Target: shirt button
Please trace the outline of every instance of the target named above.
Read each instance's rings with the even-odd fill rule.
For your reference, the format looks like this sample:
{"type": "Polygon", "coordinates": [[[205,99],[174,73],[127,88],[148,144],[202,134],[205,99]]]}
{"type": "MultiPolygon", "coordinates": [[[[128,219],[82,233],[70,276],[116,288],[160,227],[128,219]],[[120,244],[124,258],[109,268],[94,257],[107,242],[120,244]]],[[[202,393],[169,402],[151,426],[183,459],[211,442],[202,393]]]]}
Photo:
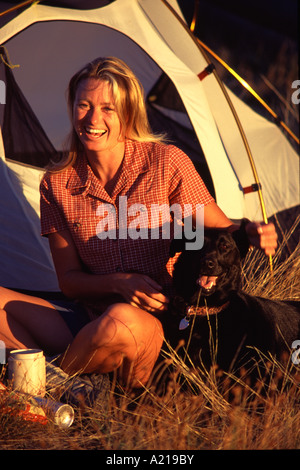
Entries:
{"type": "Polygon", "coordinates": [[[73,224],[74,231],[77,232],[81,226],[81,220],[78,219],[74,221],[73,224]]]}

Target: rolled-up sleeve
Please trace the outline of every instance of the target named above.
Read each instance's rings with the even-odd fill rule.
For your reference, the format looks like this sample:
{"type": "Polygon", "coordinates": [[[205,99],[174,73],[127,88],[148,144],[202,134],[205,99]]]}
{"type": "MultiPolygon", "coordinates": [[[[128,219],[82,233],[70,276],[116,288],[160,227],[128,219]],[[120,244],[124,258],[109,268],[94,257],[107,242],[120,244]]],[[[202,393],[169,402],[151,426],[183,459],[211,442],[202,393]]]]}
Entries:
{"type": "Polygon", "coordinates": [[[42,180],[40,186],[40,197],[41,231],[41,235],[44,236],[67,229],[68,226],[63,213],[54,197],[52,189],[51,180],[46,174],[42,180]]]}

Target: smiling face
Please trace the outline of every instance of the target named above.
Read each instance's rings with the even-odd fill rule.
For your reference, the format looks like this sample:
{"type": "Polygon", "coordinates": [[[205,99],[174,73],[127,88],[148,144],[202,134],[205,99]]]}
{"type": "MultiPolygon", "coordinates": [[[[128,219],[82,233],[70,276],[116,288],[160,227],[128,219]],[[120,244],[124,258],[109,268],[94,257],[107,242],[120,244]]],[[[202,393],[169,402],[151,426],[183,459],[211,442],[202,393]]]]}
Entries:
{"type": "Polygon", "coordinates": [[[74,128],[88,156],[92,153],[97,153],[98,156],[110,154],[118,151],[124,144],[124,140],[121,135],[121,125],[115,105],[111,89],[111,87],[108,82],[101,80],[92,78],[88,78],[80,81],[77,88],[73,108],[73,122],[74,128]]]}

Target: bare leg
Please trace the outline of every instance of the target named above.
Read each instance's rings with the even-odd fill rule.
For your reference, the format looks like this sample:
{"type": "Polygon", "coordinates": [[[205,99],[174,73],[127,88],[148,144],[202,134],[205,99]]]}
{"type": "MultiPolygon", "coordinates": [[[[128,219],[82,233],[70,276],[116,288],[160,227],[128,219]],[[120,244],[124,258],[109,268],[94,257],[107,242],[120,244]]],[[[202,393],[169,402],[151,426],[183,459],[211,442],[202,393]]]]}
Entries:
{"type": "Polygon", "coordinates": [[[163,330],[160,322],[150,314],[128,304],[114,304],[98,319],[88,324],[80,331],[67,351],[61,363],[61,367],[68,373],[74,373],[79,371],[105,373],[113,371],[118,369],[122,381],[134,387],[137,387],[147,383],[160,351],[163,341],[163,330]]]}
{"type": "Polygon", "coordinates": [[[87,324],[77,335],[74,340],[67,326],[55,308],[47,301],[15,292],[4,288],[0,288],[0,339],[4,341],[7,349],[40,347],[48,354],[58,354],[66,351],[61,361],[61,367],[68,373],[94,372],[107,373],[118,369],[124,382],[129,383],[133,386],[139,386],[147,383],[163,342],[163,331],[160,322],[154,317],[146,312],[128,304],[116,304],[108,308],[106,312],[98,319],[87,324]]]}
{"type": "Polygon", "coordinates": [[[35,297],[28,296],[11,290],[0,287],[0,339],[5,343],[7,350],[18,348],[41,348],[48,354],[57,354],[63,352],[68,346],[73,338],[70,331],[60,315],[52,305],[45,300],[35,297]]]}

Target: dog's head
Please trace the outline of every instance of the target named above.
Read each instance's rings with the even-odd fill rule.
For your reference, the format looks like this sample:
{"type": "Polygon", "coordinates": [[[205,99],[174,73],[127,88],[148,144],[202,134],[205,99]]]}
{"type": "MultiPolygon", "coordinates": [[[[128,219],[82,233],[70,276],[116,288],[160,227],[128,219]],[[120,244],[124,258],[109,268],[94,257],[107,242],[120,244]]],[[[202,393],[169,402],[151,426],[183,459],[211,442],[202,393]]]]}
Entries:
{"type": "Polygon", "coordinates": [[[205,231],[203,247],[199,250],[195,250],[185,249],[186,244],[184,239],[176,239],[172,241],[170,253],[171,257],[177,252],[181,252],[174,266],[173,277],[173,284],[177,295],[181,296],[187,303],[193,304],[197,301],[200,287],[201,291],[200,303],[202,297],[206,297],[211,306],[215,306],[219,305],[227,300],[231,293],[239,289],[241,276],[241,262],[240,253],[234,240],[230,234],[224,229],[209,229],[205,231]]]}

